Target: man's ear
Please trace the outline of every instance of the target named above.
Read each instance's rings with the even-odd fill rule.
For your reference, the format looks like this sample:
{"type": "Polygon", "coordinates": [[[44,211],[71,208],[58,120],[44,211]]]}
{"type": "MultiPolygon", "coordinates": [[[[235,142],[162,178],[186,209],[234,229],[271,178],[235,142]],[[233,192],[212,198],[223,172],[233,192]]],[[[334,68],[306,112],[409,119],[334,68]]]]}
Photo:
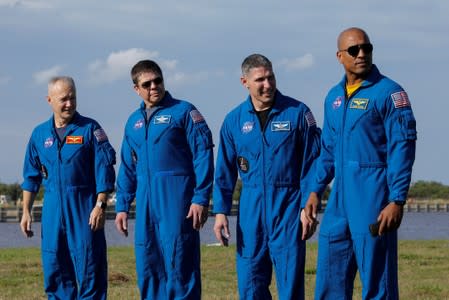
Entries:
{"type": "Polygon", "coordinates": [[[248,89],[249,87],[247,83],[247,80],[245,76],[242,76],[240,79],[241,83],[244,87],[248,89]]]}

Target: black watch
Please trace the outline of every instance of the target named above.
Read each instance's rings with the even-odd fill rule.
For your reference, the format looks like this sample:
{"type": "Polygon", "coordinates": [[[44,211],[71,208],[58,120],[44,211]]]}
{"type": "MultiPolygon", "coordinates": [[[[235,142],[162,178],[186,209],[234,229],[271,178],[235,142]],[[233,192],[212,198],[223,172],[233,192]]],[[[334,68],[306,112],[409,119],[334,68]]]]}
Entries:
{"type": "Polygon", "coordinates": [[[106,202],[101,201],[97,201],[96,203],[96,207],[98,207],[104,210],[105,210],[107,206],[106,202]]]}
{"type": "Polygon", "coordinates": [[[405,205],[405,201],[397,200],[393,202],[395,203],[395,204],[400,206],[404,206],[405,205]]]}

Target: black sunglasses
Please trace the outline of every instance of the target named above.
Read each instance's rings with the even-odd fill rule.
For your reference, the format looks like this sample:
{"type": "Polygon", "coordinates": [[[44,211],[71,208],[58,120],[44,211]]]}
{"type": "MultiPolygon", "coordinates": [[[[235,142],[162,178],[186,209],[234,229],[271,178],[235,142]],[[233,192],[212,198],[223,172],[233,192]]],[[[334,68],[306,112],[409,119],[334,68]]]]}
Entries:
{"type": "Polygon", "coordinates": [[[155,83],[153,84],[158,85],[162,83],[163,82],[163,78],[161,77],[156,77],[155,79],[143,82],[141,85],[142,88],[147,89],[151,87],[152,83],[155,83]]]}
{"type": "Polygon", "coordinates": [[[360,53],[359,52],[361,48],[365,54],[369,54],[372,53],[373,49],[373,45],[370,43],[365,43],[367,44],[362,44],[351,46],[346,49],[342,50],[338,50],[340,51],[344,51],[348,52],[349,55],[353,57],[358,57],[356,56],[360,53]]]}

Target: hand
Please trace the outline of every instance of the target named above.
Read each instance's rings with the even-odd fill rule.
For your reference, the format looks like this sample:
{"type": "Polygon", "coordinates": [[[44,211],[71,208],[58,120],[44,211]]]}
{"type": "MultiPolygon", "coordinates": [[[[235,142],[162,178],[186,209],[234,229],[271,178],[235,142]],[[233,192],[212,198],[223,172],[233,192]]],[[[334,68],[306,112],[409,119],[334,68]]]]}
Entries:
{"type": "Polygon", "coordinates": [[[96,206],[92,209],[89,220],[89,224],[91,228],[91,230],[95,231],[100,229],[104,228],[105,220],[106,217],[105,212],[102,208],[96,206]]]}
{"type": "Polygon", "coordinates": [[[120,212],[118,213],[117,214],[115,220],[116,229],[121,233],[127,237],[128,235],[128,213],[124,212],[120,212]]]}
{"type": "Polygon", "coordinates": [[[306,216],[306,212],[304,208],[301,212],[300,217],[300,218],[302,225],[302,240],[307,240],[311,237],[312,237],[316,230],[317,226],[320,223],[315,219],[314,221],[310,221],[310,219],[306,216]]]}
{"type": "Polygon", "coordinates": [[[389,231],[395,230],[399,228],[402,220],[403,214],[403,206],[395,203],[391,202],[381,211],[377,219],[379,223],[379,233],[378,231],[379,236],[389,231]]]}
{"type": "Polygon", "coordinates": [[[192,218],[193,220],[193,228],[197,230],[199,230],[203,227],[206,222],[208,218],[208,207],[193,203],[190,207],[188,214],[185,218],[192,218]]]}
{"type": "Polygon", "coordinates": [[[32,219],[29,212],[25,212],[24,210],[21,220],[20,225],[22,231],[25,236],[29,238],[33,237],[34,233],[31,229],[32,219]]]}
{"type": "Polygon", "coordinates": [[[215,235],[217,239],[221,244],[223,246],[228,246],[230,236],[227,216],[224,214],[216,214],[215,218],[214,231],[215,235]]]}

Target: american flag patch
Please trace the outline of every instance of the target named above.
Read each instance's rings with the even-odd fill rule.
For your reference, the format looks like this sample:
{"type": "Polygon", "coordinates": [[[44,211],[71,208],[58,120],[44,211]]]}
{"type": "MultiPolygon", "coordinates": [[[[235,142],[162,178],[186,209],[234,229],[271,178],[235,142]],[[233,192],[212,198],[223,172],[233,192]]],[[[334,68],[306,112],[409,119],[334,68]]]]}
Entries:
{"type": "Polygon", "coordinates": [[[311,111],[309,111],[305,114],[305,118],[309,127],[314,126],[316,125],[316,121],[311,111]]]}
{"type": "Polygon", "coordinates": [[[101,142],[109,140],[108,139],[108,138],[105,132],[102,128],[98,128],[100,129],[95,130],[93,133],[97,140],[97,142],[101,142]]]}
{"type": "Polygon", "coordinates": [[[204,121],[204,119],[200,112],[197,110],[192,110],[190,113],[190,115],[192,119],[193,123],[196,123],[204,121]]]}
{"type": "Polygon", "coordinates": [[[391,95],[395,108],[411,107],[407,93],[404,91],[400,91],[402,92],[398,92],[391,95]]]}

